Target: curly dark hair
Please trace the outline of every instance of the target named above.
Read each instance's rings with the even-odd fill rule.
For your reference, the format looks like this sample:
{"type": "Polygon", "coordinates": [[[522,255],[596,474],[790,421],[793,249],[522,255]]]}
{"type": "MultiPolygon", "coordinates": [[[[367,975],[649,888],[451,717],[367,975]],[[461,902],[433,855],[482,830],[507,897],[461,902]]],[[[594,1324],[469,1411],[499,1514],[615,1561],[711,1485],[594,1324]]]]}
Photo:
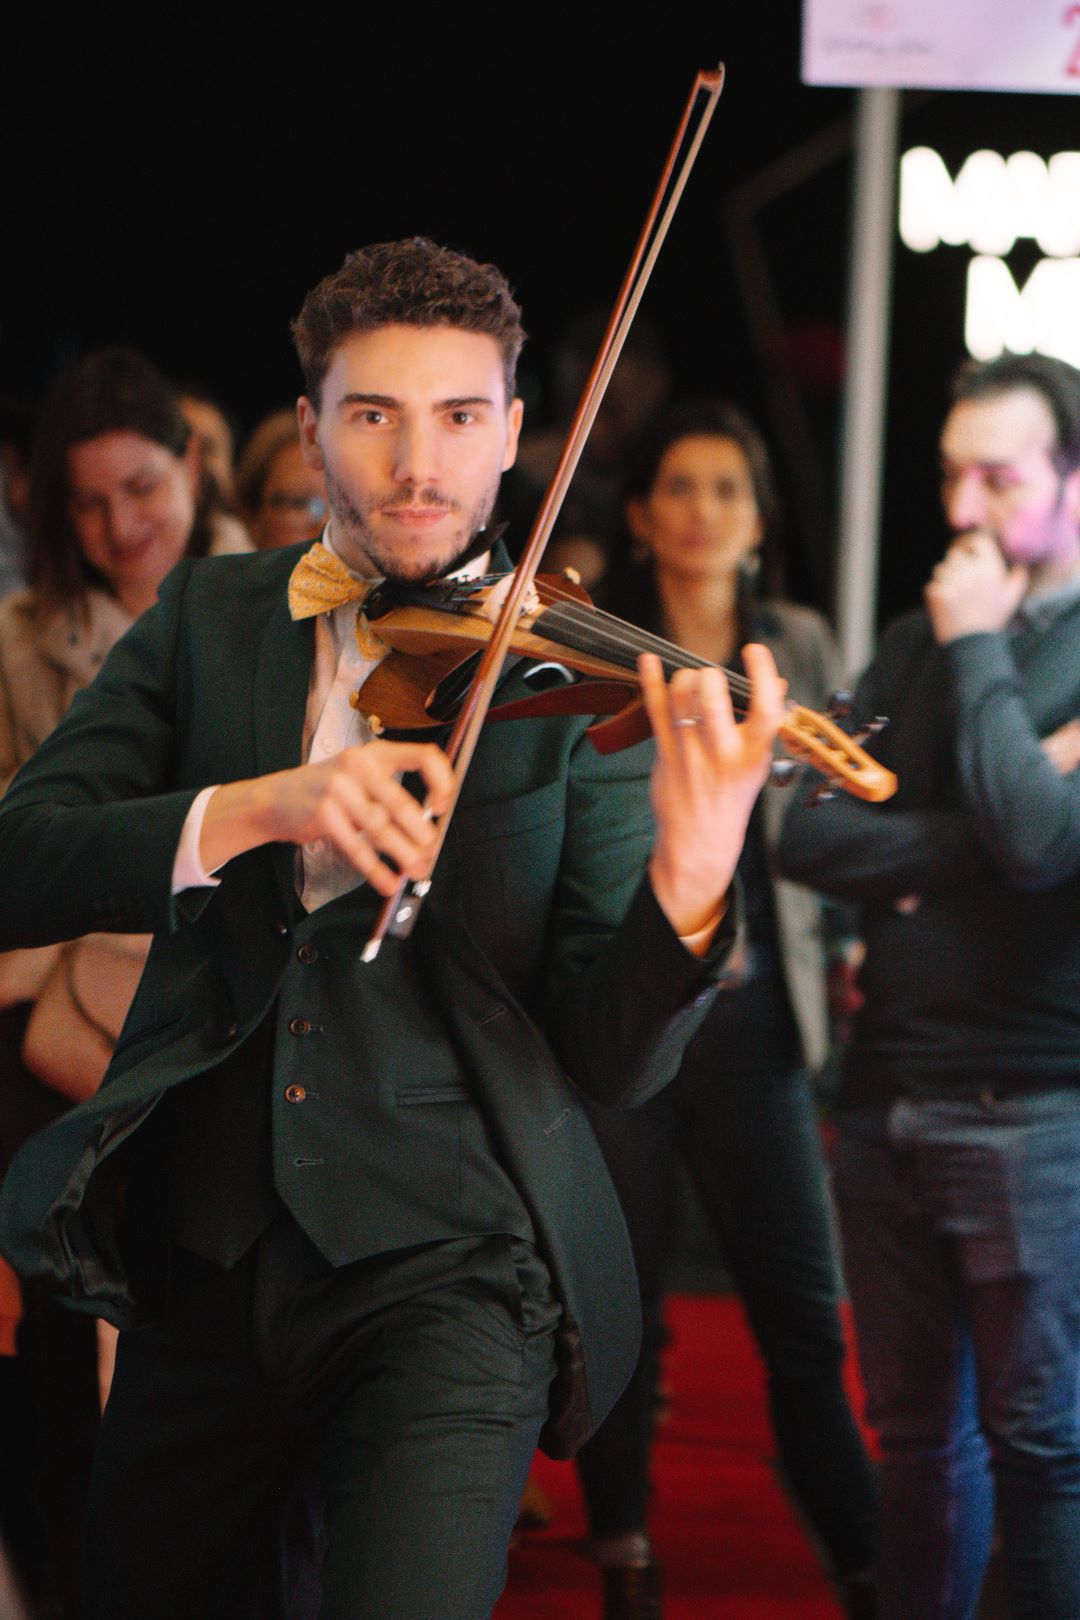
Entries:
{"type": "Polygon", "coordinates": [[[493,265],[480,263],[422,236],[364,247],[348,255],[340,269],[321,281],[308,295],[291,328],[308,395],[317,410],[321,408],[321,391],[334,349],[349,335],[393,324],[422,327],[446,325],[493,337],[503,358],[507,402],[514,396],[517,361],[525,338],[520,311],[505,276],[493,265]]]}
{"type": "MultiPolygon", "coordinates": [[[[30,477],[28,568],[29,583],[43,599],[65,601],[82,598],[90,586],[110,590],[108,582],[85,559],[69,512],[68,449],[107,433],[130,431],[161,445],[179,458],[186,454],[191,432],[172,384],[149,358],[135,349],[110,347],[83,356],[58,377],[42,405],[35,435],[30,477]]],[[[205,476],[197,494],[195,519],[188,545],[188,555],[205,556],[210,543],[215,495],[205,476]]]]}

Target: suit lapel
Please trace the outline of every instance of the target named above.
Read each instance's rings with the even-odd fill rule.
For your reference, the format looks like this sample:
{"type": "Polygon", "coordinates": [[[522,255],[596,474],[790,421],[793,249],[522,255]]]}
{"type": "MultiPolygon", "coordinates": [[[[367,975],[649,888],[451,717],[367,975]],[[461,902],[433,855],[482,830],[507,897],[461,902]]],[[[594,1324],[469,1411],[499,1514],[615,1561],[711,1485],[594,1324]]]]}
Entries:
{"type": "MultiPolygon", "coordinates": [[[[270,619],[260,647],[254,691],[255,755],[259,774],[267,774],[301,765],[302,740],[314,652],[314,619],[292,621],[284,592],[270,619]]],[[[270,845],[269,853],[280,888],[290,909],[296,902],[294,849],[289,844],[270,845]]]]}
{"type": "Polygon", "coordinates": [[[314,619],[292,621],[284,595],[270,618],[259,652],[255,685],[255,733],[257,769],[262,775],[301,764],[302,738],[314,652],[314,619]]]}

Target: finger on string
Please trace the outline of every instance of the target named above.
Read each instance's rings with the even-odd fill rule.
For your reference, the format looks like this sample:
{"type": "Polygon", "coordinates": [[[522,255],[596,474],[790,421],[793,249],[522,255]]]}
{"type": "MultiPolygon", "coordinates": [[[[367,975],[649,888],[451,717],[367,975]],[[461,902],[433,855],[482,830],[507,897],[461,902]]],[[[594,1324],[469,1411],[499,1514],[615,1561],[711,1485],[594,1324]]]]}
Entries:
{"type": "Polygon", "coordinates": [[[643,699],[661,760],[671,762],[678,757],[678,745],[667,687],[660,658],[653,653],[643,653],[637,660],[643,699]]]}
{"type": "Polygon", "coordinates": [[[668,688],[674,739],[681,759],[685,764],[697,757],[696,752],[701,746],[702,730],[705,723],[702,707],[701,671],[684,669],[674,672],[668,688]]]}
{"type": "Polygon", "coordinates": [[[724,672],[719,669],[711,668],[701,671],[699,681],[698,705],[701,717],[701,726],[694,729],[700,732],[700,741],[721,756],[727,755],[735,738],[736,721],[729,688],[724,672]]]}
{"type": "Polygon", "coordinates": [[[743,659],[751,681],[751,696],[745,724],[756,741],[763,747],[771,747],[784,716],[784,706],[787,684],[779,675],[771,652],[765,645],[750,643],[743,648],[743,659]]]}

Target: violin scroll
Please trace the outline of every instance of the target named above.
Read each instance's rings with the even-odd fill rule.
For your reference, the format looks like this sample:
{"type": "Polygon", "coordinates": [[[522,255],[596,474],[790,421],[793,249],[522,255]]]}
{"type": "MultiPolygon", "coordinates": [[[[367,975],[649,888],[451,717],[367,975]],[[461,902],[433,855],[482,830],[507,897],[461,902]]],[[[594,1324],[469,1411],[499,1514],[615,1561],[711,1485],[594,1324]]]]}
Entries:
{"type": "MultiPolygon", "coordinates": [[[[824,776],[831,787],[835,785],[868,802],[881,802],[891,797],[897,789],[897,776],[863,751],[857,740],[846,733],[831,719],[801,705],[792,705],[780,727],[780,736],[790,755],[812,766],[824,776]]],[[[869,729],[881,729],[877,724],[869,729]]]]}

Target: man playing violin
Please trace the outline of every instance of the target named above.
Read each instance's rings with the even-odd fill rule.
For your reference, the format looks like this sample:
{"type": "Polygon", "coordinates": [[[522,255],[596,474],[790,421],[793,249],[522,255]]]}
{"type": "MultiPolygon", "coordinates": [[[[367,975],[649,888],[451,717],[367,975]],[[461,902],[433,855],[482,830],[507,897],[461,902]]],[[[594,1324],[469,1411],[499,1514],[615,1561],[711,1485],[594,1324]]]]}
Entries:
{"type": "Polygon", "coordinates": [[[899,774],[900,790],[886,808],[834,803],[812,813],[793,803],[784,830],[780,861],[789,875],[861,904],[867,954],[840,1107],[837,1189],[864,1373],[884,1455],[878,1594],[885,1620],[964,1620],[976,1612],[997,1504],[1013,1620],[1068,1620],[1080,1613],[1080,1091],[1080,375],[1062,361],[1015,355],[959,372],[941,438],[944,513],[956,536],[925,589],[925,609],[894,624],[857,693],[857,716],[889,715],[877,752],[899,774]]]}
{"type": "MultiPolygon", "coordinates": [[[[278,1530],[296,1480],[314,1483],[325,1528],[321,1615],[454,1620],[488,1615],[504,1580],[506,1546],[535,1442],[566,1455],[598,1424],[636,1359],[635,1289],[626,1234],[578,1094],[632,1104],[666,1084],[713,997],[734,929],[726,898],[751,806],[768,769],[783,693],[767,652],[747,648],[753,704],[738,727],[719,671],[641,672],[656,743],[601,759],[575,717],[512,723],[482,734],[415,930],[362,960],[383,895],[432,873],[435,830],[456,786],[441,748],[406,737],[373,739],[350,698],[385,653],[362,609],[372,579],[420,581],[506,562],[480,554],[500,475],[513,461],[522,414],[512,383],[523,332],[507,283],[495,269],[418,239],[361,250],[310,294],[294,328],[307,385],[298,412],[306,457],[325,472],[332,517],[317,546],[182,566],[8,793],[0,817],[6,892],[0,949],[101,930],[154,931],[155,945],[103,1091],[27,1146],[5,1184],[0,1220],[5,1251],[123,1329],[91,1493],[91,1614],[102,1620],[179,1620],[274,1613],[278,1530]]],[[[503,675],[499,698],[526,694],[526,668],[503,675]]]]}

